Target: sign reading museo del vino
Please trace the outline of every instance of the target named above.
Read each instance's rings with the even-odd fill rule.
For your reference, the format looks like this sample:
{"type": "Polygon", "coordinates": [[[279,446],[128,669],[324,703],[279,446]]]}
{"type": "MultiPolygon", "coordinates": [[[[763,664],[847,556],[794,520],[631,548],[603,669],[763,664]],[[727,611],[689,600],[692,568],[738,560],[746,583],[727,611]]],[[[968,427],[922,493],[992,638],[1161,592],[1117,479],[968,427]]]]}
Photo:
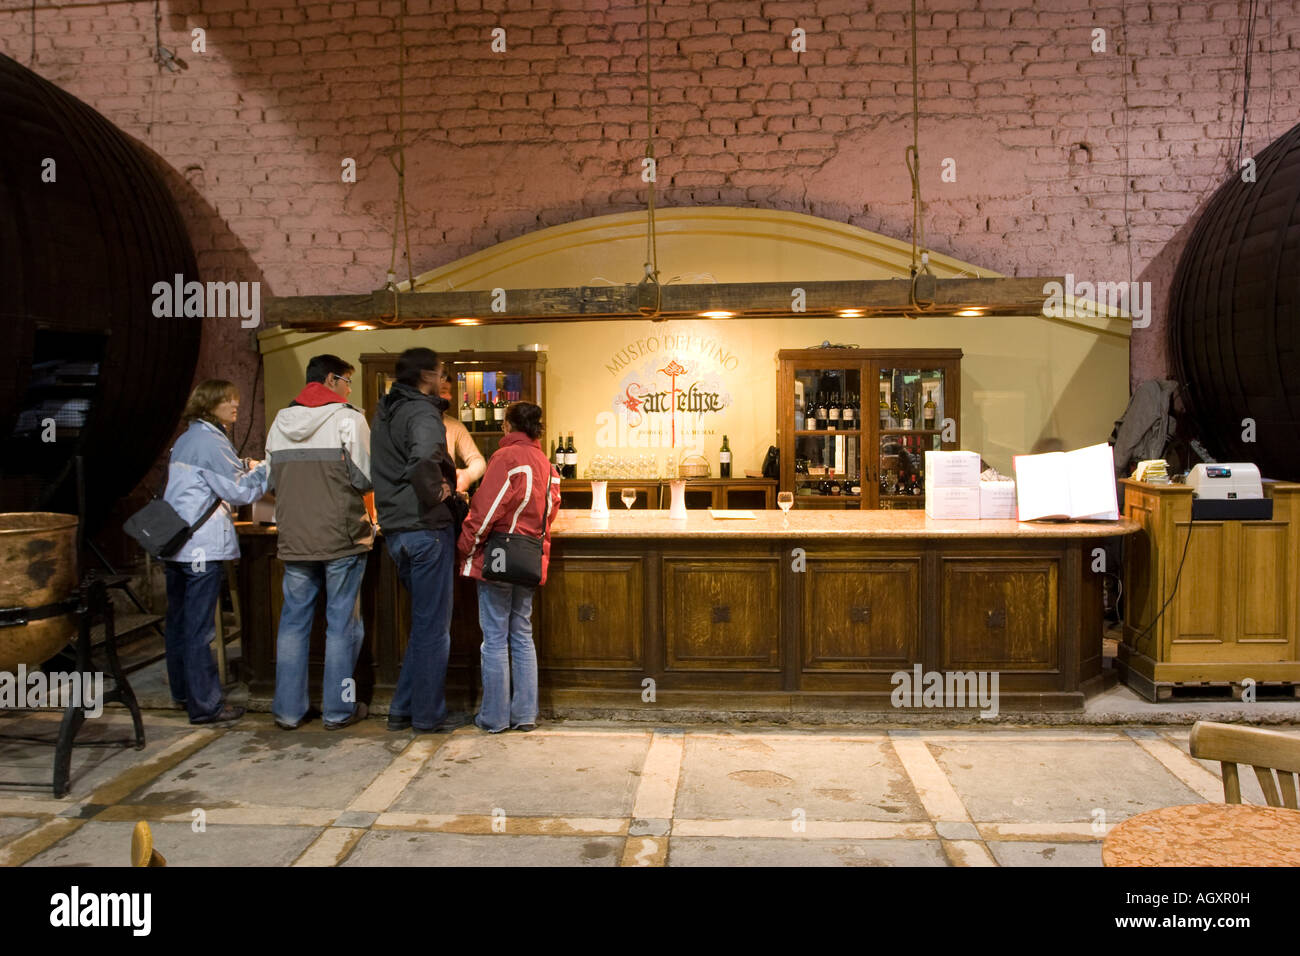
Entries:
{"type": "Polygon", "coordinates": [[[681,333],[666,333],[630,343],[605,362],[606,369],[619,383],[612,401],[613,410],[598,413],[596,444],[601,447],[666,447],[695,450],[701,446],[706,435],[715,435],[716,417],[733,403],[726,377],[739,367],[740,359],[713,337],[681,333]]]}

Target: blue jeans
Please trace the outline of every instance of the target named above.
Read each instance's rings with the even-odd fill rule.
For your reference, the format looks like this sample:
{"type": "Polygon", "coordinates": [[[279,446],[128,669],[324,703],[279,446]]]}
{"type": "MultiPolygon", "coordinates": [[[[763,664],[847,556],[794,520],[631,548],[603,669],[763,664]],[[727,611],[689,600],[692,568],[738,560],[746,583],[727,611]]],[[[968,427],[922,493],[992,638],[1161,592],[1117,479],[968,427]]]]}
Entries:
{"type": "Polygon", "coordinates": [[[536,653],[532,638],[531,614],[534,588],[501,582],[479,580],[478,585],[479,622],[482,631],[481,662],[483,696],[476,724],[483,729],[493,732],[536,722],[538,707],[538,677],[536,653]]]}
{"type": "Polygon", "coordinates": [[[387,536],[387,545],[402,583],[411,595],[411,629],[403,662],[390,707],[390,717],[409,717],[414,729],[434,730],[446,718],[445,684],[450,645],[450,626],[453,598],[454,536],[450,526],[437,531],[419,530],[393,533],[387,536]]]}
{"type": "Polygon", "coordinates": [[[223,690],[209,645],[215,634],[215,615],[225,569],[222,561],[211,562],[199,573],[187,562],[164,561],[167,602],[164,633],[168,679],[173,699],[184,701],[191,720],[215,717],[223,707],[223,690]]]}
{"type": "Polygon", "coordinates": [[[277,720],[292,724],[302,721],[309,708],[308,679],[309,650],[317,598],[323,584],[326,594],[326,643],[322,695],[322,713],[325,721],[343,722],[353,715],[356,705],[355,666],[365,635],[359,612],[359,592],[367,558],[365,552],[327,561],[284,562],[283,597],[276,648],[276,683],[272,709],[277,720]],[[345,681],[354,681],[346,689],[345,681]]]}

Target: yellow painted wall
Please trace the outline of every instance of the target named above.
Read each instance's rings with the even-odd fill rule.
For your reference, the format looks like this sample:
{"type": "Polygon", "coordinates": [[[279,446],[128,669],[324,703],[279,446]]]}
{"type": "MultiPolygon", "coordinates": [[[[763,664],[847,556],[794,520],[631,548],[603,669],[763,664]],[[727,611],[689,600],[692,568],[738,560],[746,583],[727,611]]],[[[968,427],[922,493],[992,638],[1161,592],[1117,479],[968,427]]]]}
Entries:
{"type": "MultiPolygon", "coordinates": [[[[360,400],[360,354],[425,346],[440,351],[512,351],[526,342],[548,345],[546,418],[550,435],[573,430],[582,466],[597,452],[664,455],[666,448],[597,446],[596,438],[619,440],[608,424],[626,369],[614,368],[614,355],[635,343],[659,349],[645,360],[697,361],[699,374],[720,373],[732,401],[722,414],[706,416],[705,432],[681,451],[703,451],[715,472],[722,433],[729,435],[735,476],[757,467],[775,436],[777,350],[818,346],[825,340],[868,348],[959,348],[963,351],[961,445],[980,452],[994,467],[1010,474],[1012,455],[1028,451],[1041,437],[1059,437],[1068,448],[1104,441],[1128,402],[1129,321],[1122,316],[1060,320],[1041,316],[849,319],[797,318],[652,322],[648,320],[311,333],[266,330],[261,335],[268,420],[298,392],[309,357],[329,351],[359,366],[355,395],[360,400]]],[[[845,225],[791,213],[706,207],[660,210],[657,227],[660,280],[692,282],[803,281],[907,276],[910,245],[845,225]]],[[[417,278],[416,290],[558,287],[638,281],[645,256],[644,213],[600,217],[551,228],[488,249],[417,278]]],[[[934,254],[930,264],[939,277],[998,274],[934,254]]]]}

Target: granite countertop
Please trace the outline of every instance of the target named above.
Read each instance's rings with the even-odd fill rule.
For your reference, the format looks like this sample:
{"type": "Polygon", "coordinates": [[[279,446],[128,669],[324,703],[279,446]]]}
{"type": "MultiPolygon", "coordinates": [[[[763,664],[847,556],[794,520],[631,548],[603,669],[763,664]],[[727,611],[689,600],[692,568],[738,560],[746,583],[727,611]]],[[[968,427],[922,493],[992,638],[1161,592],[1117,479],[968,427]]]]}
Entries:
{"type": "MultiPolygon", "coordinates": [[[[1018,522],[1014,520],[930,520],[922,510],[810,511],[792,510],[787,517],[777,510],[755,510],[753,519],[713,519],[707,510],[688,510],[686,520],[668,518],[668,510],[611,511],[606,518],[594,518],[587,509],[560,509],[551,530],[554,539],[585,539],[627,537],[652,538],[832,538],[843,537],[892,538],[1009,538],[1026,539],[1097,538],[1135,533],[1140,526],[1124,518],[1115,522],[1018,522]]],[[[238,534],[276,534],[275,526],[236,522],[238,534]]]]}
{"type": "Polygon", "coordinates": [[[610,511],[608,518],[594,518],[588,510],[561,509],[552,528],[552,536],[559,539],[623,537],[667,538],[686,537],[778,537],[801,538],[836,537],[903,538],[1095,538],[1130,534],[1140,529],[1137,523],[1124,519],[1114,522],[1018,522],[1014,520],[929,520],[923,510],[837,511],[792,510],[787,518],[779,511],[754,510],[755,519],[715,519],[705,510],[688,510],[686,520],[668,518],[667,510],[610,511]]]}

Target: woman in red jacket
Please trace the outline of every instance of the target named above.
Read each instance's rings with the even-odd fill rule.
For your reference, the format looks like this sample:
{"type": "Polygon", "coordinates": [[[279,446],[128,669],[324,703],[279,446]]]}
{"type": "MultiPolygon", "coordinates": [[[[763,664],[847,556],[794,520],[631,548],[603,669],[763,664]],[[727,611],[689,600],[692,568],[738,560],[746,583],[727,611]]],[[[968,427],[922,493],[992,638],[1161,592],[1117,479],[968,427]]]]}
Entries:
{"type": "Polygon", "coordinates": [[[531,616],[534,588],[483,578],[485,543],[494,531],[506,532],[542,538],[541,584],[545,584],[550,550],[549,530],[560,504],[559,477],[541,447],[542,408],[529,402],[517,402],[507,407],[503,429],[505,433],[470,504],[470,512],[463,524],[457,547],[459,573],[478,580],[478,607],[482,634],[481,659],[483,698],[475,723],[492,734],[511,728],[527,731],[535,728],[538,706],[537,656],[532,640],[531,616]]]}

